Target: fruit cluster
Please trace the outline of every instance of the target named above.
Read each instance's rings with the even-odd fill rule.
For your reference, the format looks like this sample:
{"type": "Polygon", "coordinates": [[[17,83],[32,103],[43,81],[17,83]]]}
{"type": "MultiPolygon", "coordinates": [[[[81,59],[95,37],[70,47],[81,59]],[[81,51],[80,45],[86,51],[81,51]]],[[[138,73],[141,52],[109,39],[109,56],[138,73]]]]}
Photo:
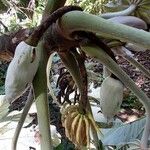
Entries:
{"type": "Polygon", "coordinates": [[[89,147],[90,145],[90,130],[94,130],[98,131],[98,128],[91,114],[90,113],[86,114],[82,114],[79,110],[80,110],[78,105],[69,105],[62,114],[62,121],[64,128],[65,126],[65,131],[66,135],[69,139],[71,141],[79,148],[84,147],[89,147]]]}

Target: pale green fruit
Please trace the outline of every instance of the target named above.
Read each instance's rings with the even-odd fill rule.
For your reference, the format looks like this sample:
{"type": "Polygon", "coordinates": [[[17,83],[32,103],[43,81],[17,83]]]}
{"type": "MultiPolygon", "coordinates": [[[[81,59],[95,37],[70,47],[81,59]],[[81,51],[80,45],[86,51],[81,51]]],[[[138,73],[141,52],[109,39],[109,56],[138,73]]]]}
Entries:
{"type": "Polygon", "coordinates": [[[109,20],[115,23],[123,24],[129,26],[140,29],[146,30],[147,29],[147,25],[146,22],[141,19],[137,17],[131,16],[116,16],[118,17],[114,17],[107,20],[109,20]]]}
{"type": "Polygon", "coordinates": [[[100,94],[100,104],[102,111],[102,112],[104,116],[107,120],[111,120],[117,113],[120,108],[123,98],[123,84],[121,83],[122,82],[111,77],[107,77],[103,82],[101,85],[100,94]]]}
{"type": "Polygon", "coordinates": [[[37,71],[39,63],[40,58],[39,51],[36,50],[35,47],[33,47],[27,44],[23,41],[17,45],[15,52],[14,57],[10,64],[9,65],[6,76],[5,84],[5,88],[6,100],[11,103],[12,102],[20,96],[27,88],[32,82],[33,79],[37,71]]]}

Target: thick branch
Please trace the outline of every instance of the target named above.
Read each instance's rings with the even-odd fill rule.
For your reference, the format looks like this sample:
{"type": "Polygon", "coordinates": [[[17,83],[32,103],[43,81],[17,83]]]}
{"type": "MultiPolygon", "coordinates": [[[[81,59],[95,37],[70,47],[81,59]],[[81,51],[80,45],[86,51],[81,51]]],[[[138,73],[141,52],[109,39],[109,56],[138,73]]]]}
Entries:
{"type": "Polygon", "coordinates": [[[69,37],[72,32],[77,31],[86,31],[93,32],[102,36],[105,37],[105,36],[114,39],[118,39],[124,42],[128,42],[136,44],[136,45],[144,47],[149,49],[150,47],[150,33],[142,30],[136,29],[135,28],[120,24],[114,23],[110,21],[97,16],[78,11],[73,11],[75,12],[70,12],[64,15],[60,21],[61,22],[59,22],[62,29],[65,34],[65,35],[69,37]]]}
{"type": "Polygon", "coordinates": [[[48,18],[37,27],[35,29],[30,36],[25,42],[30,45],[33,46],[37,46],[38,43],[40,39],[43,35],[44,33],[48,28],[49,27],[54,23],[55,23],[57,19],[61,18],[65,13],[72,11],[79,10],[77,11],[82,11],[82,9],[80,7],[76,6],[65,6],[63,7],[58,9],[49,16],[48,17],[48,18]]]}
{"type": "Polygon", "coordinates": [[[48,102],[47,91],[47,83],[46,74],[46,70],[47,58],[45,50],[44,52],[43,42],[41,41],[38,45],[38,49],[41,53],[41,58],[38,70],[34,79],[33,84],[35,96],[37,112],[38,116],[38,121],[41,137],[41,150],[49,150],[54,148],[52,148],[51,137],[50,130],[49,125],[50,127],[49,116],[48,102]]]}

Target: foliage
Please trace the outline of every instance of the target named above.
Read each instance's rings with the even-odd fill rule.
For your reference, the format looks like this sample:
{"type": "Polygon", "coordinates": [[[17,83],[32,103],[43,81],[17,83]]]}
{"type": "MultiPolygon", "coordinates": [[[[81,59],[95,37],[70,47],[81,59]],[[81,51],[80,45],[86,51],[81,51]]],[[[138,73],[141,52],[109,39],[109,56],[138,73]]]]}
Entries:
{"type": "Polygon", "coordinates": [[[94,14],[99,14],[107,12],[112,12],[119,11],[125,8],[129,5],[129,2],[126,0],[110,0],[112,1],[106,0],[67,0],[67,4],[75,5],[79,5],[80,6],[84,9],[84,11],[94,14]]]}
{"type": "Polygon", "coordinates": [[[102,4],[107,2],[109,0],[68,0],[67,3],[68,4],[74,5],[78,5],[83,8],[85,12],[88,12],[94,14],[100,14],[102,10],[102,4]]]}
{"type": "Polygon", "coordinates": [[[122,105],[122,108],[131,108],[132,109],[133,108],[139,110],[142,108],[143,108],[143,106],[138,100],[134,93],[131,92],[128,96],[124,98],[122,105]]]}
{"type": "MultiPolygon", "coordinates": [[[[1,15],[0,13],[0,18],[5,26],[7,26],[9,31],[13,31],[21,28],[25,28],[37,26],[39,23],[41,19],[41,15],[44,9],[45,3],[46,2],[41,0],[37,1],[37,0],[34,2],[36,3],[32,5],[32,8],[28,8],[31,0],[25,1],[24,0],[9,2],[8,4],[8,1],[4,0],[5,4],[4,6],[8,6],[6,7],[8,8],[3,11],[2,5],[0,3],[0,9],[1,15]]],[[[0,28],[2,33],[4,33],[5,30],[0,28]]]]}

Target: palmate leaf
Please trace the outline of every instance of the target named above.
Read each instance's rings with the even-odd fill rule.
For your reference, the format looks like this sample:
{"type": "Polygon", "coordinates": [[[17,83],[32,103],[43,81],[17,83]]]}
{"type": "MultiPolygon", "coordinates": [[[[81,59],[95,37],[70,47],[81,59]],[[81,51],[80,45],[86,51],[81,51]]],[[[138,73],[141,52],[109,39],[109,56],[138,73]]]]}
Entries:
{"type": "Polygon", "coordinates": [[[104,145],[119,145],[117,146],[128,143],[129,142],[135,141],[136,139],[140,139],[142,135],[144,129],[145,121],[146,123],[146,118],[144,117],[142,118],[137,120],[131,123],[123,124],[119,126],[117,126],[107,130],[108,129],[106,129],[102,131],[104,135],[103,139],[101,139],[104,145]]]}

